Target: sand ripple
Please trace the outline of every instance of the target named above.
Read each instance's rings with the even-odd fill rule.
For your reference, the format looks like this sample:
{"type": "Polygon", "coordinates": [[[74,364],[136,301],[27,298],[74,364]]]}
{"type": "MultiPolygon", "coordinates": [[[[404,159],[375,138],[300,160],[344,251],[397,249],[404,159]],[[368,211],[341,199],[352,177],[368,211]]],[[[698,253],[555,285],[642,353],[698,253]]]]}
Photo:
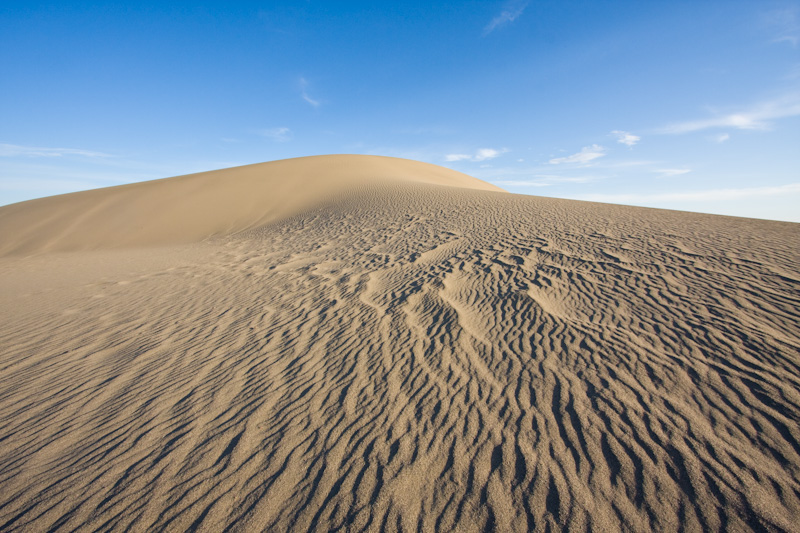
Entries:
{"type": "Polygon", "coordinates": [[[340,203],[256,230],[161,255],[157,249],[5,260],[0,343],[0,531],[320,530],[433,531],[799,530],[800,498],[800,236],[798,225],[544,199],[416,184],[360,188],[340,203]],[[10,275],[24,267],[28,277],[21,281],[10,275]]]}

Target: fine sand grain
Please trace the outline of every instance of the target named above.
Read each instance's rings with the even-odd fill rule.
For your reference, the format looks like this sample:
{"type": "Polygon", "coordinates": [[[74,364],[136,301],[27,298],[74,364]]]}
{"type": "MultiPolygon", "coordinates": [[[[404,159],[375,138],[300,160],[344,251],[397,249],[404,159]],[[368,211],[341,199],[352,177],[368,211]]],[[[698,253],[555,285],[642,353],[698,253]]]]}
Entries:
{"type": "Polygon", "coordinates": [[[462,174],[423,163],[367,156],[323,156],[263,164],[43,199],[0,208],[0,531],[561,531],[800,531],[800,225],[513,195],[462,174]]]}

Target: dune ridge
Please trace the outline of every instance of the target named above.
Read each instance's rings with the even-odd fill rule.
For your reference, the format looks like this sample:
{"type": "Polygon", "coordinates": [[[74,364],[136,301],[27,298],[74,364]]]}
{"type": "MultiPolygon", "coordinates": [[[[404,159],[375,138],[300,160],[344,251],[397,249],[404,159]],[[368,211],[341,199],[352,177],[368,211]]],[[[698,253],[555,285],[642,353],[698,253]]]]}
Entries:
{"type": "Polygon", "coordinates": [[[210,237],[228,235],[293,216],[331,201],[357,187],[382,182],[410,182],[500,191],[497,187],[453,170],[417,161],[377,156],[351,155],[325,155],[282,160],[43,198],[0,207],[0,255],[27,255],[41,252],[90,250],[177,244],[199,241],[210,237]]]}
{"type": "Polygon", "coordinates": [[[800,225],[522,196],[426,179],[347,182],[346,194],[327,195],[263,225],[243,224],[243,231],[211,234],[188,244],[11,256],[0,260],[0,429],[0,531],[307,531],[700,531],[798,531],[800,499],[800,225]]]}

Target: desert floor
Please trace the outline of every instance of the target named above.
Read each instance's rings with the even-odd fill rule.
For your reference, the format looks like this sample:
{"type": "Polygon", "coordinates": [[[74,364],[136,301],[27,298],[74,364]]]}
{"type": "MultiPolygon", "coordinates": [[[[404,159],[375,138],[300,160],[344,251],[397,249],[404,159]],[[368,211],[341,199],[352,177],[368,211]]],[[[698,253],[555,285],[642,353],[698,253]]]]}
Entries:
{"type": "MultiPolygon", "coordinates": [[[[101,208],[71,226],[56,216],[49,225],[35,209],[52,209],[39,201],[0,209],[0,350],[0,531],[329,531],[600,531],[800,530],[800,225],[795,224],[512,195],[454,175],[405,180],[401,174],[427,171],[404,167],[386,179],[299,181],[296,189],[265,188],[268,215],[250,195],[244,215],[212,189],[198,214],[179,206],[190,177],[155,205],[146,198],[112,220],[101,208]],[[133,216],[142,218],[140,234],[115,229],[133,216]],[[222,216],[213,210],[217,200],[228,206],[222,216]]],[[[66,214],[86,193],[57,197],[66,214]]],[[[339,176],[366,160],[336,160],[339,176]]]]}

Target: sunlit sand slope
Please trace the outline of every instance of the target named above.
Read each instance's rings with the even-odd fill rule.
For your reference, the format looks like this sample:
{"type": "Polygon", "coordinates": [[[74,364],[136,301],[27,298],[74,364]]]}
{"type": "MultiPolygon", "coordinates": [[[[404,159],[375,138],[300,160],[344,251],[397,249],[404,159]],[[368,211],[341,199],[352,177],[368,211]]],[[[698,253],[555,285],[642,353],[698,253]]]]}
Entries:
{"type": "Polygon", "coordinates": [[[334,200],[359,185],[393,181],[436,184],[499,191],[497,187],[450,169],[410,160],[375,156],[329,155],[283,160],[38,199],[0,208],[0,255],[19,255],[51,251],[89,250],[195,242],[211,236],[227,235],[293,216],[308,209],[334,200]]]}
{"type": "Polygon", "coordinates": [[[14,257],[0,260],[0,531],[329,531],[605,531],[798,530],[800,519],[800,225],[529,197],[436,184],[390,181],[367,184],[268,225],[190,245],[14,257]]]}

